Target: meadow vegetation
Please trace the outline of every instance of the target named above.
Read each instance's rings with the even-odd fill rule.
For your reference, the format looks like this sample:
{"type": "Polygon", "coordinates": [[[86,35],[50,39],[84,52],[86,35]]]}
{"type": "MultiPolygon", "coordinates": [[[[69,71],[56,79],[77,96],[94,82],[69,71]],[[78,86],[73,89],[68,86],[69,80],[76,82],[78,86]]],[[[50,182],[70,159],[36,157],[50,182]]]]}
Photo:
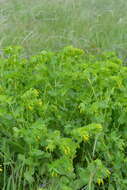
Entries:
{"type": "Polygon", "coordinates": [[[53,51],[58,50],[66,46],[71,45],[80,48],[90,50],[96,50],[100,49],[109,51],[116,50],[119,54],[123,53],[126,54],[127,42],[127,1],[123,0],[35,0],[2,0],[2,3],[0,0],[0,48],[5,47],[12,45],[21,45],[25,48],[25,52],[28,54],[32,54],[40,51],[44,49],[53,51]]]}
{"type": "Polygon", "coordinates": [[[124,0],[64,0],[0,0],[0,189],[5,190],[127,190],[127,117],[127,69],[126,64],[127,34],[127,2],[124,0]]]}
{"type": "Polygon", "coordinates": [[[80,49],[69,46],[56,53],[43,51],[39,54],[28,59],[22,58],[19,53],[20,47],[14,48],[10,47],[5,49],[3,54],[0,59],[0,79],[1,83],[0,88],[0,153],[0,186],[5,190],[32,190],[36,189],[57,190],[77,190],[81,189],[94,190],[125,190],[127,186],[127,163],[126,150],[127,132],[126,128],[127,124],[127,68],[119,58],[113,53],[105,53],[94,56],[80,49]]]}

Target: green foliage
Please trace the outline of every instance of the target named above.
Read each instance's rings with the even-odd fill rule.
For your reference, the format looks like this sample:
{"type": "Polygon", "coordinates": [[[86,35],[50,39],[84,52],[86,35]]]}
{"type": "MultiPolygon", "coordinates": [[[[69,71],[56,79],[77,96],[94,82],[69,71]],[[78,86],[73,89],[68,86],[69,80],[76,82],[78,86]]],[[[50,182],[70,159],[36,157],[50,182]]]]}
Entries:
{"type": "Polygon", "coordinates": [[[42,189],[51,190],[77,190],[81,189],[94,190],[114,190],[125,190],[127,186],[127,160],[126,156],[127,124],[127,69],[117,57],[114,53],[105,53],[94,56],[85,53],[81,50],[70,46],[57,53],[43,51],[38,55],[25,59],[20,56],[21,47],[12,47],[6,48],[0,59],[0,186],[4,190],[42,189]]]}

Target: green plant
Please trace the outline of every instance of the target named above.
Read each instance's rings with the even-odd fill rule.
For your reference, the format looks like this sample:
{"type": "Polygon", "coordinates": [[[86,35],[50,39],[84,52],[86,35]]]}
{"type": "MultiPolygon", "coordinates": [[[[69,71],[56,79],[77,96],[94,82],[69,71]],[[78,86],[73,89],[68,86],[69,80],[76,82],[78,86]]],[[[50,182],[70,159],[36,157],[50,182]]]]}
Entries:
{"type": "Polygon", "coordinates": [[[127,69],[114,53],[103,53],[95,56],[86,53],[79,49],[70,46],[57,53],[43,51],[39,54],[28,59],[25,59],[20,56],[21,47],[12,47],[6,48],[3,54],[0,58],[0,149],[0,185],[3,190],[41,189],[54,190],[74,190],[83,189],[94,190],[98,189],[113,190],[125,190],[127,185],[126,174],[127,167],[126,148],[127,133],[126,130],[127,122],[126,118],[127,114],[127,69]]]}

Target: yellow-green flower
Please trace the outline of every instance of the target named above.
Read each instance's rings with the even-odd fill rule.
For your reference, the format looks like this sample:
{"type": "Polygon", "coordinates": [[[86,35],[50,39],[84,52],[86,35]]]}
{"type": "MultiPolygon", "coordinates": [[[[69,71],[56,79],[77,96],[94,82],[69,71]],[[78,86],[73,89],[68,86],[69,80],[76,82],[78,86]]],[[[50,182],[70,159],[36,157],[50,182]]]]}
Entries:
{"type": "Polygon", "coordinates": [[[98,177],[97,182],[100,187],[101,184],[105,184],[104,183],[103,179],[99,178],[98,177]]]}
{"type": "Polygon", "coordinates": [[[52,177],[57,177],[59,175],[57,173],[53,171],[52,174],[51,172],[52,177]]]}
{"type": "Polygon", "coordinates": [[[37,141],[40,141],[40,137],[38,135],[36,138],[37,141]]]}
{"type": "Polygon", "coordinates": [[[70,148],[69,147],[65,147],[64,149],[64,153],[67,155],[70,154],[70,148]]]}
{"type": "Polygon", "coordinates": [[[107,168],[106,173],[109,175],[111,175],[111,173],[107,168]]]}
{"type": "Polygon", "coordinates": [[[33,109],[33,107],[32,106],[28,106],[28,109],[32,111],[33,109]]]}
{"type": "Polygon", "coordinates": [[[85,142],[89,140],[89,135],[83,135],[83,141],[85,142]]]}

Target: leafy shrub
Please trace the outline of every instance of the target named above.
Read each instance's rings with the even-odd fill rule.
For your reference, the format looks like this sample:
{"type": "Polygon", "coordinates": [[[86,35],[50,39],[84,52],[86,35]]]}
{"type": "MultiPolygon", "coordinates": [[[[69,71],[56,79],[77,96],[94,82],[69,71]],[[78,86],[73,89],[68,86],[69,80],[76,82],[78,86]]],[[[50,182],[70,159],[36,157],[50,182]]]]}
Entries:
{"type": "Polygon", "coordinates": [[[0,58],[0,150],[0,185],[3,189],[12,190],[32,189],[69,190],[87,189],[90,190],[102,189],[109,190],[125,190],[127,186],[127,160],[126,156],[127,124],[127,69],[117,57],[114,53],[104,53],[95,56],[85,53],[81,50],[70,46],[57,53],[43,51],[38,55],[25,60],[20,55],[21,48],[13,47],[6,48],[4,53],[0,58]]]}

